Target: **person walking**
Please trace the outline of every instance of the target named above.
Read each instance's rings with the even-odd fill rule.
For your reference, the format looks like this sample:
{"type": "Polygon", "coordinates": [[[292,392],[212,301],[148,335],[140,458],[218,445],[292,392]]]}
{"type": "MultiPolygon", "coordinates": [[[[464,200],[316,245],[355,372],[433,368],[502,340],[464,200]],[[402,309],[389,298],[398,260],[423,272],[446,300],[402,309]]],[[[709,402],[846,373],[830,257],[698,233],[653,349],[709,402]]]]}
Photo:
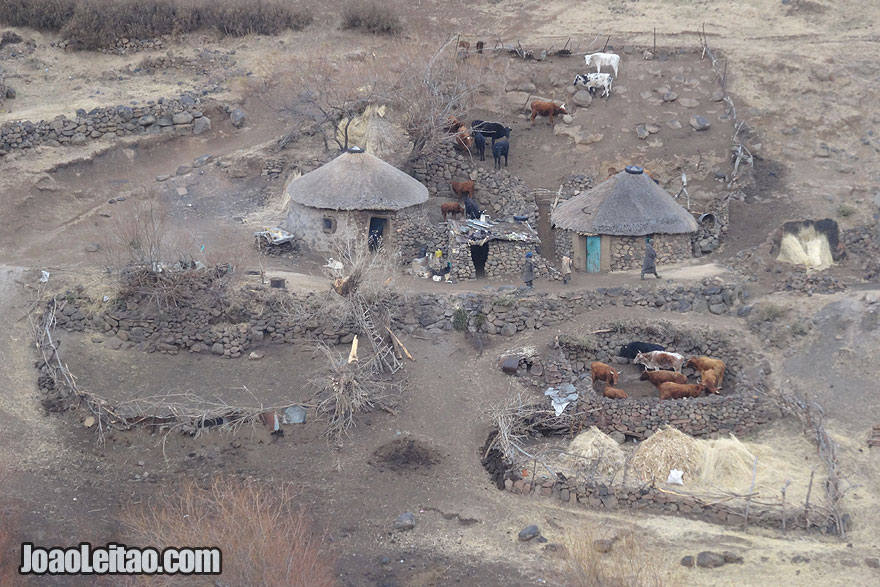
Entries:
{"type": "Polygon", "coordinates": [[[535,268],[534,264],[532,260],[533,254],[532,252],[526,252],[526,259],[523,271],[522,277],[525,284],[529,289],[533,289],[533,284],[535,268]]]}
{"type": "Polygon", "coordinates": [[[649,238],[646,241],[645,250],[645,254],[643,262],[643,266],[641,272],[641,279],[644,280],[646,274],[654,274],[656,278],[660,278],[657,272],[656,265],[656,260],[657,254],[653,246],[653,239],[649,238]]]}
{"type": "Polygon", "coordinates": [[[562,269],[563,284],[567,285],[570,279],[572,270],[572,260],[567,254],[562,257],[561,269],[562,269]]]}

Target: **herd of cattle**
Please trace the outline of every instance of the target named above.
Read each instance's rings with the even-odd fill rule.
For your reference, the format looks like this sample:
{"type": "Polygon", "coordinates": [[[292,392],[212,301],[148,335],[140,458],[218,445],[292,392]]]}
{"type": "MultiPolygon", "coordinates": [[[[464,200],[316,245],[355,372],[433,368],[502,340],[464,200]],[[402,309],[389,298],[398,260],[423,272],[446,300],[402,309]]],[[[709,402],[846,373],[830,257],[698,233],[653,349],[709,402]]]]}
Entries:
{"type": "MultiPolygon", "coordinates": [[[[502,156],[506,168],[510,148],[509,141],[511,128],[500,123],[477,120],[472,121],[470,127],[452,115],[448,120],[445,130],[454,137],[454,145],[457,150],[470,152],[473,148],[481,161],[485,160],[486,138],[492,139],[492,152],[496,169],[500,169],[502,156]]],[[[597,69],[596,73],[577,74],[572,82],[575,87],[584,87],[592,96],[600,89],[603,97],[609,98],[613,79],[618,76],[620,56],[612,53],[595,53],[584,56],[587,67],[595,65],[597,69]],[[613,68],[614,74],[600,72],[603,66],[613,68]]],[[[530,106],[531,110],[530,123],[538,116],[546,116],[552,127],[556,116],[568,114],[564,102],[560,105],[548,101],[534,100],[530,106]]],[[[467,42],[460,41],[460,48],[467,42]]]]}
{"type": "MultiPolygon", "coordinates": [[[[659,390],[659,400],[678,399],[701,396],[704,392],[719,395],[726,367],[723,361],[706,356],[692,357],[686,361],[683,355],[666,351],[663,346],[642,342],[633,342],[621,348],[619,355],[633,360],[634,364],[643,365],[645,369],[640,378],[641,381],[648,381],[659,390]],[[692,368],[700,374],[700,381],[695,384],[688,383],[688,379],[681,371],[683,366],[692,368]]],[[[596,361],[591,363],[590,370],[594,387],[597,381],[604,381],[603,397],[614,399],[625,399],[629,396],[625,391],[617,387],[620,375],[618,370],[602,362],[596,361]]]]}

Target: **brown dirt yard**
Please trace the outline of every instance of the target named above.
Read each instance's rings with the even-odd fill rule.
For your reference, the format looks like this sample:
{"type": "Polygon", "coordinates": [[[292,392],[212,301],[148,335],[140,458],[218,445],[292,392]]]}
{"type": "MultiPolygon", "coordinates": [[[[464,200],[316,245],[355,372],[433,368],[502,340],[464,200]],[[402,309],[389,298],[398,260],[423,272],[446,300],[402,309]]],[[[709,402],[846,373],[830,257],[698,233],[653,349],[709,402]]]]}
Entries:
{"type": "MultiPolygon", "coordinates": [[[[148,503],[183,479],[209,480],[220,473],[272,482],[289,481],[302,488],[302,502],[336,558],[338,584],[420,586],[565,584],[561,543],[583,526],[608,535],[634,529],[641,543],[677,573],[678,583],[698,585],[871,585],[880,581],[875,562],[880,554],[880,455],[865,442],[880,418],[876,396],[878,284],[862,283],[834,295],[769,294],[778,274],[755,273],[754,302],[777,304],[814,325],[808,333],[772,348],[767,332],[750,332],[742,318],[705,314],[661,315],[680,324],[737,330],[772,363],[772,388],[798,392],[823,405],[849,490],[843,506],[854,522],[845,541],[824,535],[726,527],[672,516],[601,511],[498,491],[479,461],[491,424],[490,409],[516,393],[541,394],[498,369],[498,359],[507,349],[529,345],[548,351],[559,327],[494,338],[480,355],[462,333],[415,333],[402,339],[417,360],[406,365],[408,384],[392,410],[362,414],[340,449],[326,439],[321,421],[286,427],[282,438],[257,425],[229,434],[210,431],[197,436],[151,434],[147,429],[112,433],[98,446],[82,411],[44,412],[27,318],[40,270],[48,270],[53,292],[81,285],[99,296],[114,286],[103,273],[109,235],[134,204],[155,203],[169,214],[171,224],[211,253],[235,255],[250,270],[285,276],[296,291],[327,291],[317,256],[256,258],[251,252],[251,232],[280,213],[284,178],[262,175],[265,161],[283,157],[288,167],[311,167],[325,155],[316,136],[278,153],[272,147],[291,121],[260,88],[268,85],[281,62],[316,51],[334,61],[355,50],[387,55],[409,41],[441,42],[449,34],[559,49],[570,36],[580,53],[599,50],[607,39],[616,52],[628,47],[611,97],[576,110],[571,123],[528,122],[521,107],[530,94],[571,102],[564,86],[585,69],[580,56],[531,63],[497,56],[501,83],[467,117],[502,119],[512,127],[510,171],[535,188],[554,190],[568,174],[583,173],[601,180],[607,168],[639,159],[675,194],[681,170],[687,170],[697,206],[725,190],[714,174],[728,169],[727,141],[733,129],[719,102],[710,101],[716,85],[697,49],[701,27],[727,67],[727,85],[739,113],[759,137],[754,186],[730,210],[730,235],[719,253],[663,270],[663,282],[690,283],[712,275],[727,279],[751,269],[738,265],[737,252],[766,251],[768,235],[788,219],[833,217],[845,228],[871,225],[880,184],[877,46],[880,6],[864,2],[857,10],[843,0],[755,0],[740,2],[660,0],[584,2],[395,2],[406,29],[401,40],[338,29],[339,0],[316,7],[316,22],[302,32],[228,39],[207,33],[169,39],[169,50],[201,60],[202,69],[132,72],[150,52],[121,55],[65,51],[51,45],[59,37],[26,29],[13,29],[37,44],[34,53],[0,60],[7,83],[17,88],[18,98],[2,102],[0,121],[47,119],[85,108],[152,99],[217,84],[216,103],[245,107],[250,122],[236,130],[218,106],[211,131],[199,137],[102,139],[83,147],[44,147],[0,157],[0,391],[0,506],[15,512],[22,523],[16,540],[58,544],[125,542],[130,532],[119,522],[121,511],[148,503]],[[684,569],[677,561],[705,549],[737,551],[745,563],[713,569],[684,569]],[[223,162],[179,177],[174,171],[206,153],[223,162]],[[688,118],[697,111],[713,121],[708,135],[689,133],[688,118]],[[549,544],[517,541],[518,531],[537,523],[549,544]],[[412,532],[393,532],[394,520],[408,510],[418,519],[412,532]],[[655,28],[662,59],[642,60],[655,28]],[[634,130],[641,123],[657,124],[660,131],[641,141],[634,130]],[[657,104],[661,85],[679,94],[677,102],[657,104]],[[687,96],[699,101],[696,110],[680,104],[687,96]]],[[[64,334],[61,353],[84,388],[118,399],[184,390],[267,404],[308,401],[313,348],[305,344],[266,346],[262,361],[228,360],[208,354],[171,356],[111,348],[104,336],[64,334]]],[[[742,440],[766,445],[781,455],[814,463],[808,438],[794,419],[783,419],[742,440]]],[[[564,330],[578,333],[615,320],[656,320],[658,313],[642,308],[608,307],[565,323],[564,330]]],[[[637,285],[637,271],[603,276],[575,275],[574,289],[637,285]]],[[[501,283],[441,284],[403,278],[405,291],[479,291],[501,283]]],[[[18,579],[14,585],[118,585],[118,578],[18,579]]],[[[537,289],[558,292],[563,286],[538,282],[537,289]]]]}

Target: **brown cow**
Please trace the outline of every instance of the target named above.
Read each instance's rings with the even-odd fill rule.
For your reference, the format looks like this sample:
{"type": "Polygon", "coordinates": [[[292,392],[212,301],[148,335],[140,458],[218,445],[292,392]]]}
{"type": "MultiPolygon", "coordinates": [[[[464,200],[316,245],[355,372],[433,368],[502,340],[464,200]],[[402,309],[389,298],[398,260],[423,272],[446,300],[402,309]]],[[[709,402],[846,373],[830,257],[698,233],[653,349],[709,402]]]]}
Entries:
{"type": "Polygon", "coordinates": [[[530,122],[533,123],[537,115],[548,116],[550,125],[554,125],[554,116],[561,114],[568,114],[564,104],[558,105],[552,102],[536,101],[531,103],[531,115],[530,122]]]}
{"type": "Polygon", "coordinates": [[[470,151],[470,150],[474,143],[474,139],[471,133],[468,129],[465,128],[458,131],[455,137],[454,148],[459,151],[470,151]]]}
{"type": "Polygon", "coordinates": [[[700,380],[701,384],[705,386],[707,391],[714,394],[719,395],[720,391],[718,390],[717,381],[717,376],[715,371],[711,370],[701,371],[701,378],[700,380]]]}
{"type": "Polygon", "coordinates": [[[593,384],[595,384],[597,380],[602,380],[608,385],[616,385],[619,379],[619,372],[615,369],[604,363],[597,361],[591,363],[590,368],[593,384]]]}
{"type": "Polygon", "coordinates": [[[456,202],[446,202],[441,205],[441,210],[444,222],[447,218],[447,215],[450,214],[454,217],[464,214],[464,210],[460,204],[456,202]]]}
{"type": "Polygon", "coordinates": [[[707,356],[702,356],[698,357],[692,357],[687,361],[686,366],[693,368],[702,373],[709,370],[714,371],[716,379],[716,385],[720,388],[723,382],[723,379],[726,367],[725,363],[719,359],[714,359],[707,356]]]}
{"type": "Polygon", "coordinates": [[[462,122],[454,116],[449,116],[447,121],[443,128],[448,134],[457,133],[463,126],[466,127],[465,123],[462,122]]]}
{"type": "Polygon", "coordinates": [[[680,384],[672,382],[665,382],[658,387],[660,400],[679,399],[690,397],[695,398],[701,395],[706,389],[703,384],[680,384]]]}
{"type": "Polygon", "coordinates": [[[644,371],[640,377],[640,381],[648,381],[656,387],[659,387],[662,383],[671,382],[682,384],[687,384],[687,377],[680,373],[669,371],[644,371]]]}
{"type": "Polygon", "coordinates": [[[458,197],[463,199],[467,195],[472,198],[474,197],[474,192],[475,182],[472,180],[468,181],[460,182],[451,181],[450,185],[453,191],[458,197]]]}
{"type": "Polygon", "coordinates": [[[606,386],[603,392],[603,396],[607,398],[614,399],[627,399],[628,395],[621,389],[609,386],[606,386]]]}

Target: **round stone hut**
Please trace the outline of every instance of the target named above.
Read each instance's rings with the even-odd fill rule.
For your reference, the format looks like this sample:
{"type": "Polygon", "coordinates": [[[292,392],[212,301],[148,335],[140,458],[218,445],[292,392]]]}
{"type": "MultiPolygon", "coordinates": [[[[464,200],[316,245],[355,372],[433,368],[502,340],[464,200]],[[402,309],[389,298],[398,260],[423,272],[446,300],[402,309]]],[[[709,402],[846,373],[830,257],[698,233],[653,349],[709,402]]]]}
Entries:
{"type": "Polygon", "coordinates": [[[551,215],[551,222],[557,232],[557,253],[569,253],[575,267],[585,272],[636,269],[641,266],[647,237],[653,237],[658,263],[668,263],[692,257],[691,235],[698,230],[698,224],[693,216],[637,166],[630,166],[600,184],[558,205],[551,215]]]}
{"type": "Polygon", "coordinates": [[[287,230],[302,240],[306,246],[318,251],[331,252],[340,235],[350,234],[361,235],[375,248],[381,241],[386,247],[397,248],[394,237],[397,224],[412,223],[421,205],[428,200],[428,189],[409,175],[358,147],[353,147],[326,164],[290,182],[285,189],[290,201],[287,216],[287,230]]]}

